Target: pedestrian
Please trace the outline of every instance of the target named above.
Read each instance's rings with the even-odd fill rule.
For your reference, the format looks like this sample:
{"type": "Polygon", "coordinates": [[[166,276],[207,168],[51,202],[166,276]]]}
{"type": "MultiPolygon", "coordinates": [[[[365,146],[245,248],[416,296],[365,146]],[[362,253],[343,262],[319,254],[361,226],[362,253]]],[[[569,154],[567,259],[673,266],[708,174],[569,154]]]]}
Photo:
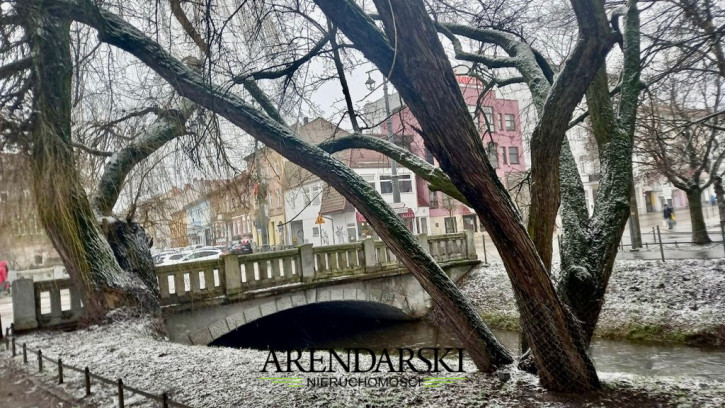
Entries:
{"type": "Polygon", "coordinates": [[[8,285],[6,282],[8,275],[7,261],[3,260],[1,261],[0,262],[0,290],[2,290],[8,285]]]}
{"type": "Polygon", "coordinates": [[[716,204],[716,196],[713,194],[711,194],[710,199],[711,206],[715,206],[716,204]]]}
{"type": "Polygon", "coordinates": [[[666,204],[664,208],[663,215],[664,222],[667,226],[669,230],[673,228],[673,222],[672,218],[673,214],[673,210],[670,206],[666,204]]]}

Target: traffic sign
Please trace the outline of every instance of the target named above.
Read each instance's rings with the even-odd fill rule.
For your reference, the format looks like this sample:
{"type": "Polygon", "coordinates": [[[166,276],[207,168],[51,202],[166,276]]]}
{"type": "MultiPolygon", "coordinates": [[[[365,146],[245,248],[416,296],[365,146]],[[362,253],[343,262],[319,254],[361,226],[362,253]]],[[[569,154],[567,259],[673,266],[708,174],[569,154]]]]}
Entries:
{"type": "Polygon", "coordinates": [[[318,214],[318,216],[315,222],[315,224],[324,224],[325,222],[321,214],[318,214]]]}

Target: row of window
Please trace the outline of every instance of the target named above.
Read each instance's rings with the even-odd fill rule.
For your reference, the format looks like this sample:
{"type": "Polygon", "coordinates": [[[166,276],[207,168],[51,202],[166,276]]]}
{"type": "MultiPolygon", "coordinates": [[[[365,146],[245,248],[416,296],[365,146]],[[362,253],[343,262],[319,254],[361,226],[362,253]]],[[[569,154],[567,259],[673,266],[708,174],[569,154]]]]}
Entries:
{"type": "MultiPolygon", "coordinates": [[[[382,194],[392,194],[393,192],[392,176],[384,175],[379,176],[379,188],[376,186],[375,175],[362,175],[363,179],[372,187],[382,194]]],[[[408,174],[397,174],[399,193],[409,193],[413,192],[411,176],[408,174]]]]}
{"type": "MultiPolygon", "coordinates": [[[[489,106],[482,106],[481,109],[485,119],[485,123],[481,123],[480,116],[476,114],[476,106],[469,106],[469,111],[473,117],[477,128],[480,130],[483,126],[488,125],[488,132],[496,132],[496,124],[494,121],[493,108],[489,106]]],[[[497,113],[498,125],[498,130],[515,131],[515,122],[513,114],[507,114],[497,113]]]]}
{"type": "MultiPolygon", "coordinates": [[[[512,165],[519,164],[519,151],[518,147],[511,146],[509,147],[502,146],[500,152],[501,150],[501,158],[504,164],[510,164],[512,165]]],[[[499,149],[498,144],[493,142],[489,142],[487,146],[487,151],[489,160],[491,164],[494,168],[499,168],[499,149]]]]}

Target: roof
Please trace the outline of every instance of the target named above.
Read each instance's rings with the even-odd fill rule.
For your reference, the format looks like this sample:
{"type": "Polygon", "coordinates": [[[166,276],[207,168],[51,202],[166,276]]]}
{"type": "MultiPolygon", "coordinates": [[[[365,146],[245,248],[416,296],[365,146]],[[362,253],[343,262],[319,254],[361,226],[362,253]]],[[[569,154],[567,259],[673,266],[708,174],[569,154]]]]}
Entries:
{"type": "Polygon", "coordinates": [[[287,188],[294,188],[313,181],[317,181],[320,179],[317,176],[305,169],[299,166],[294,163],[287,161],[284,165],[284,173],[285,179],[287,183],[287,188]]]}
{"type": "Polygon", "coordinates": [[[319,209],[320,214],[329,214],[331,213],[348,211],[353,209],[353,206],[335,189],[327,186],[324,190],[321,203],[320,210],[319,209]]]}

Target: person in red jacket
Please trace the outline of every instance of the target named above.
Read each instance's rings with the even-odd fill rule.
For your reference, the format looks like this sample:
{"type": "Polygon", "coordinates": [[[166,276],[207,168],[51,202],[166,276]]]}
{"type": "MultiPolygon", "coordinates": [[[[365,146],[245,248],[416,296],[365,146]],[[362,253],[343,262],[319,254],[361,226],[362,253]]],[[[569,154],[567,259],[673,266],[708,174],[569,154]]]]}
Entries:
{"type": "Polygon", "coordinates": [[[0,290],[4,290],[7,285],[8,270],[7,266],[7,262],[5,260],[1,260],[3,261],[0,261],[0,290]]]}

